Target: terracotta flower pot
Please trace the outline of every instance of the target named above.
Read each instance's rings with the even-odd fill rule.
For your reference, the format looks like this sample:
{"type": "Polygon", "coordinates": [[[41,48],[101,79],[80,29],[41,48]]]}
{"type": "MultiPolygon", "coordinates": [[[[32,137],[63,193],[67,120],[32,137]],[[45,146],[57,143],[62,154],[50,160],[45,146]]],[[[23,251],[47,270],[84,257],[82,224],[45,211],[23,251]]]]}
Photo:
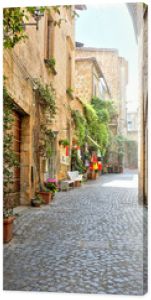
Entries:
{"type": "Polygon", "coordinates": [[[39,208],[40,207],[40,203],[33,203],[32,206],[35,207],[39,208]]]}
{"type": "Polygon", "coordinates": [[[13,235],[13,222],[15,219],[15,217],[13,216],[11,216],[3,220],[3,237],[4,243],[7,243],[12,239],[13,235]]]}
{"type": "Polygon", "coordinates": [[[51,192],[38,192],[37,194],[42,198],[45,204],[49,204],[52,198],[51,192]]]}
{"type": "Polygon", "coordinates": [[[81,187],[81,181],[76,181],[75,183],[75,187],[81,187]]]}
{"type": "Polygon", "coordinates": [[[97,174],[96,172],[92,172],[88,174],[88,179],[95,180],[96,180],[97,174]]]}

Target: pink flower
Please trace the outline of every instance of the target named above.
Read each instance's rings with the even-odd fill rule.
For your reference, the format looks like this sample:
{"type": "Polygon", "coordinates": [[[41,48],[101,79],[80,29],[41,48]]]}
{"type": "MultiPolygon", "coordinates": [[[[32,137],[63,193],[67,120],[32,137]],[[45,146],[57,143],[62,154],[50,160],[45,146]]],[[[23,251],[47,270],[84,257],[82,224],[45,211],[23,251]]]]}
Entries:
{"type": "Polygon", "coordinates": [[[57,183],[57,179],[53,178],[49,178],[48,177],[47,182],[56,183],[57,183]]]}

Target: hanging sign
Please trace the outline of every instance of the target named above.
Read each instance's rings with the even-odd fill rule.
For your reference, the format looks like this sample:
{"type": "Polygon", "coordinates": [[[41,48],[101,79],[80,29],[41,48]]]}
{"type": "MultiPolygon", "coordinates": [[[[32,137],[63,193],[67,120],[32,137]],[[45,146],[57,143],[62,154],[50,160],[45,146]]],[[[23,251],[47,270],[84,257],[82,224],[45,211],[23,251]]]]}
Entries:
{"type": "Polygon", "coordinates": [[[62,147],[64,146],[60,147],[60,160],[61,164],[69,165],[70,163],[69,150],[68,146],[64,147],[62,147]]]}

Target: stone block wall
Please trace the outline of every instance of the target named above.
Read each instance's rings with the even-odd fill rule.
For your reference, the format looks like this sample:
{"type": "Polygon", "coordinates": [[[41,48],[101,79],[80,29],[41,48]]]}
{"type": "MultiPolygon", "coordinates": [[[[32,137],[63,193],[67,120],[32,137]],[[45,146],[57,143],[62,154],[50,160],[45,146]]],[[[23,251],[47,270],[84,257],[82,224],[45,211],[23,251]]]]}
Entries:
{"type": "MultiPolygon", "coordinates": [[[[62,21],[60,29],[57,25],[52,28],[53,34],[51,41],[53,44],[51,56],[50,58],[55,58],[56,62],[55,68],[57,73],[56,75],[52,74],[46,65],[44,61],[46,57],[47,37],[47,22],[48,16],[46,12],[39,22],[39,31],[33,26],[26,26],[26,32],[29,38],[17,44],[13,50],[9,51],[4,51],[4,73],[7,78],[6,85],[9,93],[16,104],[18,110],[21,114],[22,118],[21,143],[21,175],[20,180],[21,184],[20,201],[21,204],[29,204],[31,198],[35,193],[38,188],[39,173],[40,171],[42,180],[44,179],[44,162],[35,151],[34,137],[40,138],[36,129],[39,123],[39,116],[36,111],[37,103],[36,93],[33,82],[34,79],[40,79],[42,84],[52,84],[56,93],[56,99],[57,113],[51,126],[51,129],[58,132],[56,143],[56,154],[55,158],[57,168],[55,176],[58,176],[60,169],[62,178],[66,176],[66,172],[71,166],[61,166],[59,154],[59,140],[65,138],[71,137],[71,114],[69,108],[70,100],[66,93],[68,77],[66,76],[68,67],[67,62],[67,55],[70,55],[71,61],[71,69],[69,74],[72,87],[74,88],[74,49],[75,45],[74,36],[74,20],[71,16],[70,12],[65,8],[61,6],[61,13],[59,17],[57,14],[52,13],[50,18],[57,20],[60,18],[64,19],[68,22],[62,21]],[[36,168],[36,160],[40,159],[41,171],[36,168]],[[34,179],[31,180],[32,175],[34,179]]],[[[33,22],[34,21],[31,16],[28,22],[33,22]]]]}
{"type": "Polygon", "coordinates": [[[80,98],[83,102],[90,102],[92,98],[93,92],[92,67],[92,62],[86,60],[84,61],[76,61],[75,72],[75,92],[76,96],[80,98]]]}

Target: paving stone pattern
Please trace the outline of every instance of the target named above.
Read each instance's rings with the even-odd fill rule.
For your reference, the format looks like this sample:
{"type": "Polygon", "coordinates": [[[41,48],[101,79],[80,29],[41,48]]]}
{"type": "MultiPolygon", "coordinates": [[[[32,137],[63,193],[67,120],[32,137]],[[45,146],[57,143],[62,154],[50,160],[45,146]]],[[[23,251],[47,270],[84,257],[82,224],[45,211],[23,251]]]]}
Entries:
{"type": "Polygon", "coordinates": [[[73,189],[67,192],[58,192],[51,204],[40,208],[29,208],[21,211],[16,219],[14,229],[14,238],[10,243],[4,246],[4,290],[32,291],[59,292],[112,294],[141,295],[145,292],[146,286],[143,284],[147,277],[147,268],[144,264],[143,259],[144,254],[143,243],[144,236],[143,228],[146,233],[146,225],[147,213],[146,209],[138,205],[137,198],[137,188],[112,187],[109,183],[119,180],[125,183],[133,179],[136,174],[125,174],[121,175],[117,174],[113,175],[104,175],[95,181],[89,181],[80,188],[73,189]]]}

